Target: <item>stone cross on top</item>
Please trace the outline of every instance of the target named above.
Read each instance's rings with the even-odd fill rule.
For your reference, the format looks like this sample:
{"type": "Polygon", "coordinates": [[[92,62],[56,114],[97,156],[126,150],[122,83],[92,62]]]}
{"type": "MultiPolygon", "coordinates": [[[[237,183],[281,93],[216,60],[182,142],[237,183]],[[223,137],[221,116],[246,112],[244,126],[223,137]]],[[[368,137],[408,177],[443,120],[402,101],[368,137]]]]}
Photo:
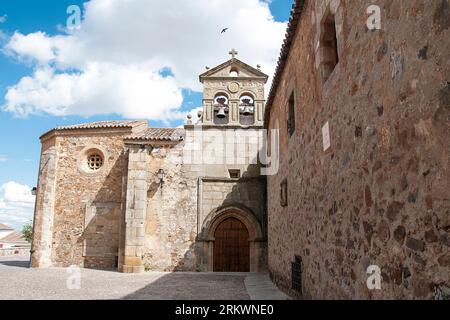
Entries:
{"type": "Polygon", "coordinates": [[[234,49],[233,48],[230,52],[229,50],[229,54],[232,56],[233,60],[238,53],[235,49],[234,49]]]}

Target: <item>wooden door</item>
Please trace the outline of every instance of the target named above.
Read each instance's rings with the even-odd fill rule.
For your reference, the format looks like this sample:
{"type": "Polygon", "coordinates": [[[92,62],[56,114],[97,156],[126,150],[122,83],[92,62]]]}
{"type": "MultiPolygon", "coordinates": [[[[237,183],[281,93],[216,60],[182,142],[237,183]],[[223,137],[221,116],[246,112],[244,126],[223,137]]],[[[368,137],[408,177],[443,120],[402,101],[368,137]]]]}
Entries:
{"type": "Polygon", "coordinates": [[[213,263],[215,272],[249,272],[249,241],[248,243],[249,235],[246,226],[239,220],[235,218],[227,218],[219,224],[215,232],[214,252],[213,263]]]}

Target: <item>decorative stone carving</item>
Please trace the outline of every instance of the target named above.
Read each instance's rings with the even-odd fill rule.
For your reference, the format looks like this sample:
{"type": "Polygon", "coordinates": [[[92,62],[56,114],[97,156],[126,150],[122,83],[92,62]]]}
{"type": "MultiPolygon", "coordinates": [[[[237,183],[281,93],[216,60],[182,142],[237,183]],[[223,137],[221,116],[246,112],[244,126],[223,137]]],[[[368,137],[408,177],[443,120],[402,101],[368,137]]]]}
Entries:
{"type": "Polygon", "coordinates": [[[228,89],[231,93],[235,93],[239,91],[239,84],[237,82],[233,82],[228,85],[228,89]]]}

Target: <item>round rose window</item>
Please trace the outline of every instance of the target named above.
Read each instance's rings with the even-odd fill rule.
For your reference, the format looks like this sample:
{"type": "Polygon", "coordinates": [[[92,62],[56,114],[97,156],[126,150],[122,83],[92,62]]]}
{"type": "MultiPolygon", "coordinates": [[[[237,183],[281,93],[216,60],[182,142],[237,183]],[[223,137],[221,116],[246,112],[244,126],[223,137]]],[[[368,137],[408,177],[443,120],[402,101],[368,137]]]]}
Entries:
{"type": "Polygon", "coordinates": [[[103,164],[103,159],[101,155],[99,154],[92,154],[88,156],[88,168],[94,171],[96,171],[100,169],[103,164]]]}

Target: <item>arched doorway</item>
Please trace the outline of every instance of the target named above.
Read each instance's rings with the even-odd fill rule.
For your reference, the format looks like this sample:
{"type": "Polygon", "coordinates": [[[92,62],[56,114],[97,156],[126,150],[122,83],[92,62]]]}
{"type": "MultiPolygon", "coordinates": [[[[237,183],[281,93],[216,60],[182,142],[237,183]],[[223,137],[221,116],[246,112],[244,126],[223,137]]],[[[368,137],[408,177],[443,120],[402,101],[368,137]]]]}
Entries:
{"type": "Polygon", "coordinates": [[[215,264],[220,257],[220,244],[216,244],[217,238],[216,232],[221,224],[226,220],[230,218],[234,218],[239,222],[244,225],[247,236],[248,250],[249,267],[245,268],[251,272],[258,272],[266,270],[267,249],[266,248],[266,239],[263,235],[262,229],[260,224],[252,210],[240,204],[231,204],[226,206],[214,209],[203,219],[200,233],[198,237],[198,243],[199,255],[198,264],[204,268],[203,270],[211,272],[216,271],[215,264]]]}
{"type": "Polygon", "coordinates": [[[218,272],[250,272],[250,257],[249,234],[247,227],[238,219],[234,217],[230,217],[223,220],[217,227],[214,234],[215,239],[214,244],[213,271],[218,272]]]}

